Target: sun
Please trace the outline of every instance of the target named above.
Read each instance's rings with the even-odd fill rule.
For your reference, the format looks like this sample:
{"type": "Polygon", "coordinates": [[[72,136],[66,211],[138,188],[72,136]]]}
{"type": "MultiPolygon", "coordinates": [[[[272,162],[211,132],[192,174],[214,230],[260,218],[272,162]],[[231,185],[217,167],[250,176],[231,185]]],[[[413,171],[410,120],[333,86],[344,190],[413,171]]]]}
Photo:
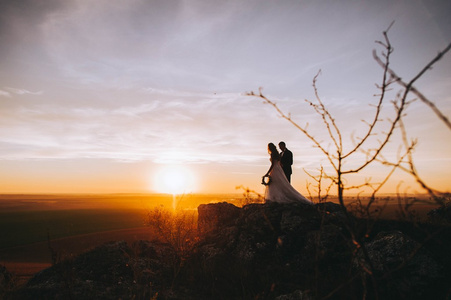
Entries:
{"type": "Polygon", "coordinates": [[[154,180],[154,190],[161,193],[167,193],[175,195],[179,194],[183,194],[192,192],[194,188],[194,177],[191,171],[187,168],[181,165],[173,165],[171,166],[165,166],[160,169],[155,175],[154,180]]]}

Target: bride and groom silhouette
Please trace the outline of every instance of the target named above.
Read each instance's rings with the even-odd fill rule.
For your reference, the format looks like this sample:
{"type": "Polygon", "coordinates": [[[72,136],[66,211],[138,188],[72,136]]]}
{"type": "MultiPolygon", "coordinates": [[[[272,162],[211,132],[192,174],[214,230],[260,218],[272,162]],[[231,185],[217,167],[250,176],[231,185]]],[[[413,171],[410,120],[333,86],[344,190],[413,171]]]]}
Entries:
{"type": "Polygon", "coordinates": [[[279,153],[276,146],[272,143],[268,143],[268,152],[270,155],[270,159],[271,165],[269,169],[262,179],[262,184],[266,185],[265,196],[265,201],[267,201],[282,203],[291,203],[295,202],[309,204],[313,204],[311,201],[299,193],[290,183],[291,179],[293,159],[292,152],[286,148],[285,142],[280,142],[279,145],[281,152],[279,153]],[[264,178],[268,178],[267,182],[264,178]]]}

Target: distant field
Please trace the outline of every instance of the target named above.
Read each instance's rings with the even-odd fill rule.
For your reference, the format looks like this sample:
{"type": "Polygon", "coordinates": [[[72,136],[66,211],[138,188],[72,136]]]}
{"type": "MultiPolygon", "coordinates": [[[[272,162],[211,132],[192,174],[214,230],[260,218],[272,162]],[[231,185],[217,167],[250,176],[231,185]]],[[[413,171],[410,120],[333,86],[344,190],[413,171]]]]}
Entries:
{"type": "Polygon", "coordinates": [[[0,207],[1,211],[34,211],[43,210],[92,209],[143,209],[157,205],[166,205],[172,203],[172,196],[165,194],[101,194],[97,195],[81,194],[72,194],[26,195],[5,195],[0,195],[0,207]]]}
{"type": "MultiPolygon", "coordinates": [[[[30,210],[55,210],[78,209],[106,209],[110,208],[115,209],[146,209],[160,205],[172,207],[174,199],[172,195],[164,194],[97,194],[92,195],[86,194],[58,194],[40,195],[0,194],[0,210],[3,212],[7,211],[30,210]]],[[[198,204],[205,203],[227,201],[233,201],[239,198],[242,198],[242,194],[189,194],[185,195],[179,195],[175,197],[176,204],[181,207],[186,208],[197,208],[198,204]]]]}
{"type": "Polygon", "coordinates": [[[40,211],[26,211],[4,212],[0,213],[0,249],[43,241],[47,240],[47,238],[54,239],[70,236],[110,230],[131,228],[144,226],[145,211],[141,209],[126,210],[112,209],[83,209],[81,210],[62,210],[40,211]]]}

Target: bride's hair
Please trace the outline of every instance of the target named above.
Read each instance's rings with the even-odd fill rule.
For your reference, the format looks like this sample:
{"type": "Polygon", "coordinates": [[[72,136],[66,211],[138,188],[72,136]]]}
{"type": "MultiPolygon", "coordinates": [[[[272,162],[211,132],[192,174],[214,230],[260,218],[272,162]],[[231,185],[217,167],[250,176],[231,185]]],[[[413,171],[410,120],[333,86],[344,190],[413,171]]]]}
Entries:
{"type": "Polygon", "coordinates": [[[280,160],[280,156],[278,152],[277,148],[273,143],[269,143],[268,146],[268,151],[270,155],[272,160],[277,159],[275,160],[280,160]]]}

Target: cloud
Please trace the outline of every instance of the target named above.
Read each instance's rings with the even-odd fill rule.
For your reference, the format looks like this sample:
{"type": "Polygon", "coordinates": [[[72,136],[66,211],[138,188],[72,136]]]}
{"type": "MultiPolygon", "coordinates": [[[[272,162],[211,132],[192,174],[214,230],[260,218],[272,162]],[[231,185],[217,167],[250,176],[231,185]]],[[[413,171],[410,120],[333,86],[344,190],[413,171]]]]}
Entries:
{"type": "Polygon", "coordinates": [[[43,91],[41,91],[33,92],[25,89],[21,89],[8,87],[6,89],[10,91],[12,93],[19,95],[42,95],[43,93],[43,91]]]}
{"type": "Polygon", "coordinates": [[[0,97],[11,97],[11,93],[7,91],[1,90],[0,91],[0,97]]]}
{"type": "Polygon", "coordinates": [[[0,88],[0,97],[9,97],[9,98],[13,96],[13,94],[16,95],[42,95],[43,93],[43,91],[39,91],[35,92],[27,90],[28,89],[21,89],[8,87],[4,87],[4,88],[2,91],[0,88]]]}
{"type": "Polygon", "coordinates": [[[151,160],[157,162],[167,161],[174,158],[174,153],[184,152],[177,159],[187,163],[218,162],[226,162],[252,158],[259,159],[251,145],[254,138],[260,135],[250,124],[261,120],[261,113],[254,109],[254,105],[259,106],[258,102],[235,94],[182,93],[170,91],[158,91],[155,99],[146,103],[126,105],[119,103],[118,107],[105,108],[83,107],[65,107],[58,105],[38,105],[10,108],[2,122],[2,128],[6,129],[0,140],[5,145],[0,152],[0,158],[5,159],[69,158],[107,158],[115,160],[151,160]]]}

